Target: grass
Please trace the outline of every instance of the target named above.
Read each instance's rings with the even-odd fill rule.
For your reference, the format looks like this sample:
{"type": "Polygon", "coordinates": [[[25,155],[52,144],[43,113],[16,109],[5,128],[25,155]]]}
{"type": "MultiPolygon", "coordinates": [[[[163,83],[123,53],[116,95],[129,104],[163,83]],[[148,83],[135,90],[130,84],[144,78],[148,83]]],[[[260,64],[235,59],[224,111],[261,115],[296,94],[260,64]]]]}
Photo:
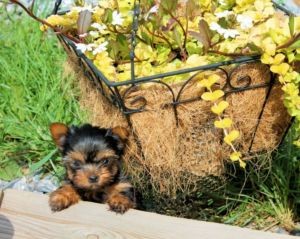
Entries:
{"type": "MultiPolygon", "coordinates": [[[[85,113],[80,110],[77,98],[78,89],[73,85],[74,77],[70,76],[62,76],[63,66],[66,57],[64,51],[60,47],[55,37],[47,37],[38,30],[39,25],[25,16],[20,19],[5,23],[0,18],[0,141],[0,179],[10,180],[23,174],[39,171],[46,172],[52,172],[59,176],[62,175],[63,169],[60,165],[60,159],[50,137],[48,127],[51,122],[62,122],[76,124],[86,121],[87,117],[85,113]]],[[[295,134],[292,130],[279,150],[272,155],[272,160],[260,159],[266,162],[265,168],[258,171],[255,164],[247,166],[246,173],[242,171],[236,174],[236,178],[229,180],[224,195],[196,195],[193,203],[189,202],[184,205],[176,204],[184,214],[190,206],[197,217],[202,218],[205,213],[198,208],[205,205],[207,211],[216,206],[218,215],[214,219],[225,223],[262,229],[269,228],[273,225],[281,225],[288,229],[293,229],[293,220],[298,220],[297,216],[300,211],[300,151],[292,145],[293,138],[295,134]],[[215,206],[219,201],[224,202],[225,199],[225,204],[215,206]]],[[[179,210],[170,214],[178,215],[179,210]]]]}
{"type": "MultiPolygon", "coordinates": [[[[238,194],[233,195],[232,203],[236,206],[237,205],[236,200],[238,197],[239,201],[238,206],[233,208],[223,219],[223,222],[241,226],[245,226],[250,225],[255,228],[260,229],[270,228],[273,225],[279,225],[287,230],[293,230],[295,226],[294,222],[299,221],[300,205],[300,150],[292,144],[296,134],[293,129],[292,129],[279,149],[273,153],[272,158],[269,162],[269,167],[267,167],[263,170],[258,171],[255,169],[255,165],[249,165],[247,172],[247,181],[244,183],[245,187],[241,194],[237,195],[238,194]]],[[[227,209],[230,203],[224,207],[227,209]]]]}
{"type": "Polygon", "coordinates": [[[50,137],[48,127],[51,122],[60,122],[76,124],[85,120],[85,114],[80,110],[77,98],[77,90],[73,85],[74,80],[72,76],[62,77],[63,66],[66,56],[55,37],[47,37],[39,31],[39,24],[25,16],[19,19],[5,22],[0,19],[0,120],[0,179],[9,180],[18,176],[25,172],[34,172],[40,170],[52,172],[61,175],[62,168],[60,165],[60,160],[50,137]]]}

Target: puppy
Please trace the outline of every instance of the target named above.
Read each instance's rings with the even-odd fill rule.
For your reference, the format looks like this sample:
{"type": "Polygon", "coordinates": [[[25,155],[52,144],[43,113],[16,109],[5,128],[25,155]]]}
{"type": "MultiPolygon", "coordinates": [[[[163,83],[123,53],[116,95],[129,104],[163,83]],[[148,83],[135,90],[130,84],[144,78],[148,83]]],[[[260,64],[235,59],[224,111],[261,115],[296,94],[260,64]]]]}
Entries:
{"type": "Polygon", "coordinates": [[[117,127],[110,129],[99,128],[88,124],[78,127],[73,126],[69,127],[61,123],[54,123],[50,125],[50,131],[53,139],[62,154],[64,165],[66,169],[66,180],[62,186],[50,194],[49,204],[52,211],[59,211],[65,209],[81,200],[103,203],[107,203],[112,211],[122,214],[131,208],[135,207],[135,199],[133,187],[121,173],[121,161],[125,145],[128,135],[128,131],[122,127],[117,127]]]}

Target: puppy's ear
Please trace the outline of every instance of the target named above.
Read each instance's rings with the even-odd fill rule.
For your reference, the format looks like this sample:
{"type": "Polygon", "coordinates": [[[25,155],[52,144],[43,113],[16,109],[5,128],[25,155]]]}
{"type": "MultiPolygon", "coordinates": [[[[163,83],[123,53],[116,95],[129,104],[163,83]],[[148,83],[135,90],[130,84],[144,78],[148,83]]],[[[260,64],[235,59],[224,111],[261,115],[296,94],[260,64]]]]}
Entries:
{"type": "Polygon", "coordinates": [[[66,139],[66,136],[69,130],[68,126],[62,123],[52,123],[49,128],[50,128],[51,135],[55,143],[60,150],[62,150],[66,139]]]}
{"type": "Polygon", "coordinates": [[[123,142],[126,142],[129,136],[129,133],[127,129],[123,127],[119,126],[112,128],[112,134],[114,134],[118,136],[123,142]]]}

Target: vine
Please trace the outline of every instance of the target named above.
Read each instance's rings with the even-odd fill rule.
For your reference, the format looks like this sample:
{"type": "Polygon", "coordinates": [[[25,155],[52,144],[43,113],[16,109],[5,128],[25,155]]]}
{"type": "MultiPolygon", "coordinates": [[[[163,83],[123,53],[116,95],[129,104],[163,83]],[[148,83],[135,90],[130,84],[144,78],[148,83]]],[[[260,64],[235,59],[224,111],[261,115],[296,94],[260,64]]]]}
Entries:
{"type": "Polygon", "coordinates": [[[217,103],[219,99],[225,95],[224,91],[219,89],[214,91],[212,90],[212,86],[220,81],[220,76],[215,74],[211,74],[207,79],[202,79],[200,82],[200,86],[204,87],[209,91],[202,94],[201,98],[206,101],[209,101],[213,103],[211,110],[216,115],[218,119],[213,123],[216,128],[222,129],[225,136],[223,141],[230,146],[233,152],[230,156],[230,158],[233,162],[238,161],[241,168],[245,168],[246,164],[241,158],[242,154],[235,147],[233,143],[239,136],[239,131],[235,130],[228,131],[232,126],[232,120],[227,117],[222,117],[222,115],[229,105],[227,101],[222,100],[217,103]]]}

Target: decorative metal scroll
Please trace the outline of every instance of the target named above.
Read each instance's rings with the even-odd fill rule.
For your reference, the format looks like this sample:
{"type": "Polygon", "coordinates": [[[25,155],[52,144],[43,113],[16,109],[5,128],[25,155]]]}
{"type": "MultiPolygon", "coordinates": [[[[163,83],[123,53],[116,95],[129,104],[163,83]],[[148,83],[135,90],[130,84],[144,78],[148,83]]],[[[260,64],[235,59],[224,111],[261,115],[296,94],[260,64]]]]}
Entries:
{"type": "MultiPolygon", "coordinates": [[[[178,114],[178,106],[181,105],[201,100],[200,94],[189,98],[183,98],[184,93],[189,85],[197,84],[196,76],[203,73],[212,71],[223,76],[224,84],[219,86],[225,93],[225,97],[231,94],[262,88],[266,88],[266,95],[259,114],[249,149],[250,152],[266,105],[268,101],[275,79],[269,68],[266,73],[267,76],[265,82],[255,83],[251,76],[245,73],[238,77],[234,76],[246,64],[250,64],[260,62],[260,57],[259,55],[236,58],[237,59],[217,63],[169,72],[145,77],[135,78],[134,65],[134,52],[136,44],[136,34],[138,27],[138,19],[140,12],[139,5],[139,1],[135,1],[133,19],[133,27],[131,33],[131,50],[130,54],[131,66],[131,79],[126,81],[118,82],[109,80],[84,54],[77,49],[75,43],[62,35],[58,35],[58,38],[65,47],[76,55],[78,59],[78,63],[83,70],[88,79],[92,82],[102,95],[107,98],[110,102],[121,110],[127,118],[129,125],[131,125],[130,115],[143,112],[147,110],[148,101],[146,97],[142,95],[132,95],[138,91],[140,87],[148,84],[159,85],[166,93],[170,95],[170,100],[164,103],[164,107],[172,107],[177,124],[179,123],[178,114]],[[176,76],[187,73],[193,73],[193,75],[181,84],[175,91],[173,85],[166,83],[163,79],[172,76],[176,76]]],[[[53,13],[57,13],[61,0],[57,0],[53,13]]]]}

